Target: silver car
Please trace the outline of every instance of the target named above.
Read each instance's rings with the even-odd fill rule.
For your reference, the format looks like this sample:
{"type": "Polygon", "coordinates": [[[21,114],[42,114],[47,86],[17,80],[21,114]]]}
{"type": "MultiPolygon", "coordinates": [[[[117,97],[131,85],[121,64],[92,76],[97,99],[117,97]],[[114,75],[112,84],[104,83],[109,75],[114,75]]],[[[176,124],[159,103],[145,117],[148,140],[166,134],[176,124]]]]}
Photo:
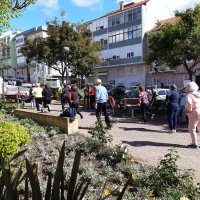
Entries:
{"type": "Polygon", "coordinates": [[[156,100],[165,100],[166,99],[166,95],[168,94],[170,90],[169,89],[161,88],[157,88],[153,90],[156,94],[157,95],[156,100]]]}

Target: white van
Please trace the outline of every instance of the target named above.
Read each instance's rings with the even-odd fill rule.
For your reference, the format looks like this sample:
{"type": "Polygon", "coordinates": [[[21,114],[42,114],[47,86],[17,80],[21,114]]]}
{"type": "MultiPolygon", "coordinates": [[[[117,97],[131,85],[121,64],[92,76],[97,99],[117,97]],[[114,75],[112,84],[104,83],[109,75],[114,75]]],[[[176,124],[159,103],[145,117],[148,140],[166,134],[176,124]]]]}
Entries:
{"type": "Polygon", "coordinates": [[[47,78],[46,77],[45,84],[49,84],[51,88],[56,88],[60,87],[60,80],[57,78],[47,78]]]}

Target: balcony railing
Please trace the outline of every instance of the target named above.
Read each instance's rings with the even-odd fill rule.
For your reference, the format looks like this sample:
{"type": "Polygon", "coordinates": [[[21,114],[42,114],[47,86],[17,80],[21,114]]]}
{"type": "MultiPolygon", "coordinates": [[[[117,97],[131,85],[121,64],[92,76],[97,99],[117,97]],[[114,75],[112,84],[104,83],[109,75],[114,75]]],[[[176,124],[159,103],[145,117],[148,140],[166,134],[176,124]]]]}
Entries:
{"type": "Polygon", "coordinates": [[[98,64],[100,65],[95,65],[95,67],[101,67],[99,66],[104,67],[102,66],[106,67],[113,66],[117,66],[129,64],[134,64],[143,62],[142,61],[142,57],[140,56],[136,56],[138,57],[125,58],[117,59],[113,59],[108,61],[104,63],[98,64]]]}

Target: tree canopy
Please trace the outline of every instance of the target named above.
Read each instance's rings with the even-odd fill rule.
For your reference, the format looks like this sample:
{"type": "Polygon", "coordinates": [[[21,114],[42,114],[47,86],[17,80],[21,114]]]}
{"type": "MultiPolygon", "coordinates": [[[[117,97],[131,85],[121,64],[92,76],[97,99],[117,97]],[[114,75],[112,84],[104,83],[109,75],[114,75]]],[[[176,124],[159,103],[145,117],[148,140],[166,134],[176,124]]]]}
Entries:
{"type": "Polygon", "coordinates": [[[10,24],[10,19],[19,17],[22,11],[29,5],[36,2],[36,0],[1,0],[0,3],[0,34],[6,29],[12,29],[12,28],[10,24]]]}
{"type": "Polygon", "coordinates": [[[147,35],[148,39],[148,45],[149,51],[146,58],[146,64],[150,64],[155,63],[155,70],[159,71],[163,66],[168,67],[171,69],[176,69],[178,65],[183,65],[188,73],[191,81],[192,80],[192,76],[194,69],[198,63],[200,63],[200,19],[200,4],[196,4],[194,9],[187,9],[183,11],[175,11],[175,23],[170,23],[170,20],[164,22],[166,23],[158,22],[156,28],[147,35]]]}
{"type": "Polygon", "coordinates": [[[53,23],[47,23],[47,32],[48,38],[36,38],[33,40],[27,40],[24,45],[20,50],[23,55],[27,57],[27,64],[34,60],[39,63],[43,63],[52,68],[56,70],[61,74],[62,78],[63,83],[67,68],[75,75],[87,76],[91,73],[91,68],[93,63],[100,61],[100,56],[98,52],[99,48],[98,43],[92,41],[91,33],[84,24],[71,24],[63,21],[60,25],[56,19],[53,23]],[[68,47],[70,51],[66,52],[64,51],[64,47],[68,47]]]}

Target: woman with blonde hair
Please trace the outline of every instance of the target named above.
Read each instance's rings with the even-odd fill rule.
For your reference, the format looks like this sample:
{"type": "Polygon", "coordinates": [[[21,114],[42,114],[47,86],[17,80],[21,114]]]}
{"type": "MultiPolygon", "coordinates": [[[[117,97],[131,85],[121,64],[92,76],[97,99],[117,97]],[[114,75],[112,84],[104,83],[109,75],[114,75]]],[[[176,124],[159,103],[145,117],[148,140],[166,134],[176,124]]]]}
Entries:
{"type": "Polygon", "coordinates": [[[186,110],[189,120],[189,124],[188,129],[191,136],[192,142],[190,145],[186,145],[190,148],[194,148],[198,149],[199,148],[197,142],[197,137],[196,128],[198,131],[200,135],[200,94],[198,91],[199,87],[198,86],[195,82],[191,82],[189,83],[188,83],[185,89],[187,94],[186,99],[186,104],[185,106],[186,110]]]}

